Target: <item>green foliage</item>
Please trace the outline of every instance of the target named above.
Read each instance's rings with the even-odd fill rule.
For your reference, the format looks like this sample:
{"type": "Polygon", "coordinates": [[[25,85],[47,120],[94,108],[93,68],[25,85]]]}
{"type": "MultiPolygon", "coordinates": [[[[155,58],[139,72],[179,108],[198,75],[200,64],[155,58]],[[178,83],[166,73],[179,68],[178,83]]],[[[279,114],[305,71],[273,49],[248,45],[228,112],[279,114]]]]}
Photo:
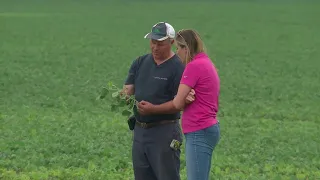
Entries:
{"type": "Polygon", "coordinates": [[[108,82],[107,86],[102,88],[100,95],[96,98],[99,99],[104,99],[108,96],[106,95],[110,95],[111,99],[109,98],[108,97],[111,112],[117,113],[121,112],[120,114],[123,116],[128,117],[132,116],[134,112],[133,113],[133,109],[136,103],[136,101],[134,97],[134,95],[129,96],[124,93],[122,88],[118,88],[112,81],[108,82]]]}
{"type": "MultiPolygon", "coordinates": [[[[29,0],[25,3],[11,0],[1,0],[0,13],[0,180],[75,180],[133,180],[133,172],[131,154],[132,134],[124,120],[131,110],[128,104],[118,105],[119,101],[111,95],[120,89],[109,90],[108,83],[99,93],[98,101],[96,91],[98,86],[112,80],[114,84],[119,84],[127,74],[133,58],[149,51],[149,42],[142,37],[157,21],[169,21],[177,31],[183,28],[195,28],[202,36],[210,55],[218,68],[221,81],[220,111],[218,117],[221,123],[221,140],[215,150],[209,179],[226,180],[315,180],[320,178],[319,134],[320,68],[320,20],[320,3],[315,1],[313,3],[301,1],[299,3],[279,1],[223,1],[219,3],[191,1],[184,3],[172,1],[168,4],[161,2],[142,3],[131,1],[126,4],[84,0],[77,1],[29,0]],[[162,11],[155,11],[155,6],[162,11]],[[177,8],[182,11],[177,14],[177,8]]],[[[181,157],[181,180],[186,180],[185,151],[183,143],[181,157]]]]}

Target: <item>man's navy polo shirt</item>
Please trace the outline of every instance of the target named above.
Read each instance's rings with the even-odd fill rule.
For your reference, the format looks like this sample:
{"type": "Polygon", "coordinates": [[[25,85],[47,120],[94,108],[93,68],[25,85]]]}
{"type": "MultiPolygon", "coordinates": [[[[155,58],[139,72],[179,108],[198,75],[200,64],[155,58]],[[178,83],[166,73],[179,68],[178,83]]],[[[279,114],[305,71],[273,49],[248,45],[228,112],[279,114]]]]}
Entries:
{"type": "MultiPolygon", "coordinates": [[[[177,55],[175,55],[166,61],[159,65],[156,64],[153,58],[152,54],[146,54],[136,59],[132,64],[130,68],[128,76],[125,83],[126,85],[133,84],[135,89],[134,94],[137,101],[139,102],[143,100],[149,102],[153,104],[161,104],[173,100],[177,93],[181,78],[184,70],[184,66],[181,61],[177,55]]],[[[180,113],[170,114],[155,114],[144,116],[140,116],[135,105],[134,109],[134,113],[137,120],[141,122],[154,122],[164,120],[174,120],[180,118],[180,113]]]]}

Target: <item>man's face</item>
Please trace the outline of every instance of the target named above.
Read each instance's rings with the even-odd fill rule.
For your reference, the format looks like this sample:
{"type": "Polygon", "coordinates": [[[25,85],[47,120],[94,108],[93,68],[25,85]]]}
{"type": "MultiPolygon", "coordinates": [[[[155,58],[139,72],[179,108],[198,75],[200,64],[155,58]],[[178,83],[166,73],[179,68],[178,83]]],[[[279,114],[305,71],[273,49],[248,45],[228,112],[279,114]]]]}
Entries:
{"type": "Polygon", "coordinates": [[[151,39],[150,41],[150,45],[151,51],[153,55],[156,60],[164,60],[170,55],[171,49],[172,44],[170,39],[167,39],[163,41],[159,41],[151,39]]]}

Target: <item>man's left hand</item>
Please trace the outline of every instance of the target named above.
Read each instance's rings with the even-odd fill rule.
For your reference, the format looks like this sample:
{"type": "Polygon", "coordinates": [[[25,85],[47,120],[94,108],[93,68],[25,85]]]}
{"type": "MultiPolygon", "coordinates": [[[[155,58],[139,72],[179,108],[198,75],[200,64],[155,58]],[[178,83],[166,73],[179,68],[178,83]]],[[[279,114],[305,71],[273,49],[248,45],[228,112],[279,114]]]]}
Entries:
{"type": "Polygon", "coordinates": [[[154,108],[155,104],[154,106],[153,104],[146,101],[141,101],[137,103],[137,108],[140,114],[143,115],[148,115],[153,113],[154,108]]]}

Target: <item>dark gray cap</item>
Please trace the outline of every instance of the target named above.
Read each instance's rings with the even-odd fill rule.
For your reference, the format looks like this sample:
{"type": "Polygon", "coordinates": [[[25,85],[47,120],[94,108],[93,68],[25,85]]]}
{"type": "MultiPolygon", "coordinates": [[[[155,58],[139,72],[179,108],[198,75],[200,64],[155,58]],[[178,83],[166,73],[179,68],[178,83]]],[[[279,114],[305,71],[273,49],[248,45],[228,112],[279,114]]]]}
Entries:
{"type": "Polygon", "coordinates": [[[169,24],[165,22],[159,22],[152,27],[151,32],[147,33],[144,38],[152,39],[160,41],[162,41],[168,38],[174,38],[175,36],[175,31],[173,27],[169,24]]]}

